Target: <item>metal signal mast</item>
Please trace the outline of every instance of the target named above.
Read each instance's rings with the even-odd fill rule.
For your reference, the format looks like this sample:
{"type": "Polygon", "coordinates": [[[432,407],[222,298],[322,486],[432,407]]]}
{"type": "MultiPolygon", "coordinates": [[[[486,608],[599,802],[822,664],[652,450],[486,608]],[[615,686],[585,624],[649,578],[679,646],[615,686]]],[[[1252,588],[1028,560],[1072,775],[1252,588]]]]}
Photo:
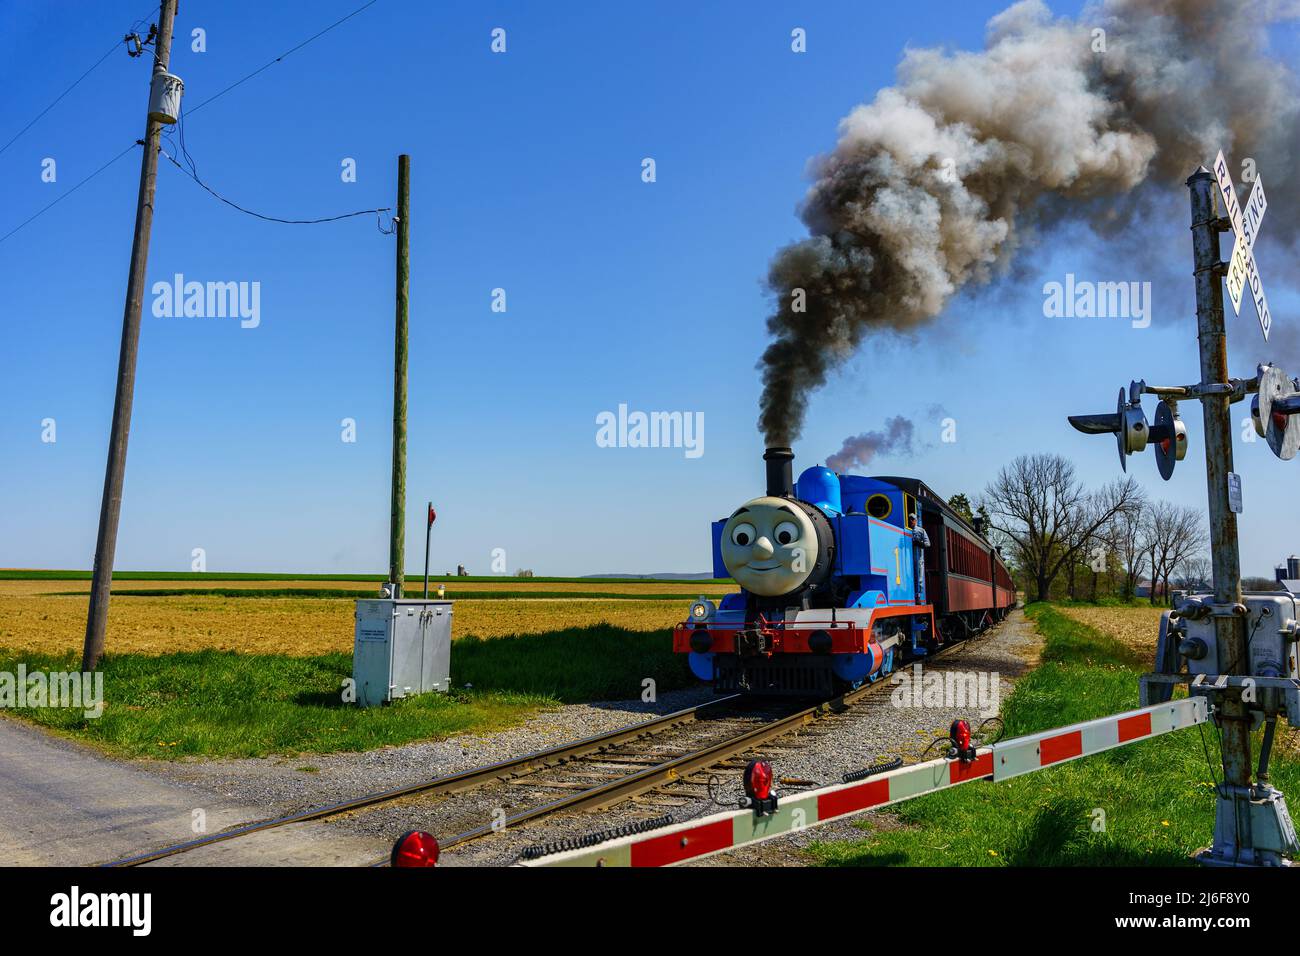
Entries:
{"type": "Polygon", "coordinates": [[[1191,695],[1208,697],[1221,734],[1223,779],[1218,789],[1214,843],[1198,857],[1210,865],[1280,865],[1300,849],[1283,796],[1269,784],[1268,765],[1277,718],[1284,713],[1292,726],[1300,726],[1300,675],[1296,643],[1300,638],[1295,596],[1277,592],[1244,593],[1241,588],[1237,517],[1242,510],[1241,481],[1233,469],[1231,405],[1251,394],[1254,426],[1278,457],[1289,461],[1300,447],[1300,384],[1273,365],[1260,365],[1251,380],[1229,378],[1223,303],[1223,281],[1226,276],[1234,309],[1239,311],[1243,290],[1249,286],[1266,342],[1272,322],[1253,255],[1254,241],[1267,204],[1261,179],[1256,181],[1244,212],[1239,205],[1226,161],[1220,151],[1213,173],[1202,166],[1189,178],[1201,383],[1167,388],[1136,381],[1120,392],[1116,413],[1070,417],[1071,424],[1083,433],[1115,433],[1123,467],[1128,455],[1153,444],[1161,477],[1168,480],[1186,452],[1186,429],[1178,414],[1178,400],[1191,399],[1202,402],[1214,593],[1185,595],[1162,618],[1156,653],[1156,671],[1142,678],[1142,705],[1170,700],[1175,683],[1188,683],[1191,695]],[[1265,728],[1258,766],[1252,782],[1251,731],[1262,724],[1265,728]],[[1154,427],[1148,424],[1140,403],[1144,393],[1160,396],[1154,427]],[[1237,239],[1230,263],[1220,259],[1220,233],[1232,231],[1237,239]],[[1216,188],[1223,202],[1224,215],[1216,215],[1216,188]]]}

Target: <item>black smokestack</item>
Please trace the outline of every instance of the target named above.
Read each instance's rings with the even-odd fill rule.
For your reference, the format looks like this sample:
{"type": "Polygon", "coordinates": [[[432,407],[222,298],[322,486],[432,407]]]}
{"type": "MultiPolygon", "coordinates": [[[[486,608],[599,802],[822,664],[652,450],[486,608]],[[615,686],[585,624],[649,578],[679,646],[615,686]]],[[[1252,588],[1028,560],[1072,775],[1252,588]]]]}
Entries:
{"type": "Polygon", "coordinates": [[[1292,162],[1300,136],[1300,98],[1292,69],[1268,51],[1268,25],[1300,15],[1295,0],[1102,0],[1087,4],[1077,20],[1054,16],[1042,0],[1021,0],[989,21],[985,48],[979,52],[907,49],[896,82],[841,120],[838,144],[812,165],[813,182],[799,210],[810,236],[777,252],[766,278],[775,306],[766,323],[771,340],[759,363],[763,380],[759,425],[768,445],[790,445],[799,436],[809,397],[869,334],[910,331],[939,315],[963,287],[988,281],[1008,268],[1027,235],[1046,235],[1060,222],[1085,221],[1098,230],[1111,229],[1150,195],[1165,204],[1188,174],[1222,148],[1245,195],[1241,163],[1251,160],[1263,178],[1288,183],[1270,194],[1272,243],[1290,244],[1300,223],[1292,162]]]}
{"type": "Polygon", "coordinates": [[[792,461],[794,456],[791,447],[769,447],[763,456],[766,463],[767,495],[777,497],[793,497],[792,461]]]}

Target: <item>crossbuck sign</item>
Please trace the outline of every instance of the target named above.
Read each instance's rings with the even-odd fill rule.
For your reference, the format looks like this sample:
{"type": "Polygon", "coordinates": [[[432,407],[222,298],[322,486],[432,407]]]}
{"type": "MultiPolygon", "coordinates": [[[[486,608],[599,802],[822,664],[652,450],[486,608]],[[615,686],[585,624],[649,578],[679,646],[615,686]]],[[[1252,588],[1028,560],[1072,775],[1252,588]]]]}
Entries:
{"type": "Polygon", "coordinates": [[[1249,285],[1264,338],[1267,342],[1271,324],[1271,318],[1252,248],[1267,206],[1262,179],[1257,176],[1245,209],[1241,209],[1224,155],[1220,150],[1215,161],[1214,173],[1223,199],[1225,213],[1231,224],[1236,240],[1227,273],[1227,287],[1235,314],[1239,315],[1244,288],[1249,285]]]}

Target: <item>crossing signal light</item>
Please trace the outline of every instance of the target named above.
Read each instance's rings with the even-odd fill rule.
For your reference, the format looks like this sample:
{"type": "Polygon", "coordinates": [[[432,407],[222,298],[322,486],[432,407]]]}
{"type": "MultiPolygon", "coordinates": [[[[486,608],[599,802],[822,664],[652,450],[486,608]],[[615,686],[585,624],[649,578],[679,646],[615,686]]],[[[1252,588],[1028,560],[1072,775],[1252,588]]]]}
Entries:
{"type": "Polygon", "coordinates": [[[432,835],[423,831],[410,831],[402,836],[395,842],[390,859],[391,866],[404,868],[427,867],[436,867],[440,851],[437,839],[432,835]]]}
{"type": "Polygon", "coordinates": [[[1115,434],[1122,469],[1127,471],[1127,457],[1153,445],[1159,471],[1163,479],[1168,480],[1172,476],[1176,463],[1184,459],[1187,451],[1187,430],[1178,413],[1176,402],[1167,398],[1158,404],[1155,426],[1150,425],[1141,406],[1141,396],[1145,389],[1145,382],[1133,382],[1127,397],[1123,388],[1119,390],[1115,414],[1069,416],[1068,420],[1075,429],[1086,434],[1115,434]]]}
{"type": "Polygon", "coordinates": [[[759,817],[776,811],[778,801],[774,788],[774,776],[771,762],[760,758],[751,760],[744,771],[743,784],[746,796],[741,802],[741,807],[752,808],[759,817]]]}
{"type": "Polygon", "coordinates": [[[1300,386],[1278,367],[1270,365],[1259,365],[1258,370],[1259,389],[1252,401],[1252,419],[1257,433],[1264,438],[1276,456],[1286,461],[1295,457],[1300,447],[1300,386]]]}

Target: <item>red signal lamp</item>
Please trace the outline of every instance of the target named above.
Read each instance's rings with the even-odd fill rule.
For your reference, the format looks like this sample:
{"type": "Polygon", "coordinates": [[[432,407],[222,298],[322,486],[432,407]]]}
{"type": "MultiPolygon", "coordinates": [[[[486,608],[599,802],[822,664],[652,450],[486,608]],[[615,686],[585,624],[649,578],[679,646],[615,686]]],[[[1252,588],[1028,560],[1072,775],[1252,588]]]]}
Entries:
{"type": "Polygon", "coordinates": [[[424,831],[410,831],[399,838],[394,844],[390,862],[392,867],[435,867],[439,857],[439,847],[437,839],[432,835],[424,831]]]}
{"type": "Polygon", "coordinates": [[[740,801],[741,808],[752,808],[759,817],[775,812],[778,804],[778,799],[773,787],[774,781],[773,769],[769,761],[760,758],[751,760],[744,771],[743,784],[746,796],[740,801]]]}
{"type": "Polygon", "coordinates": [[[966,762],[974,761],[976,755],[976,749],[972,743],[972,738],[969,722],[963,719],[957,719],[951,724],[949,736],[950,744],[949,757],[966,762]]]}

